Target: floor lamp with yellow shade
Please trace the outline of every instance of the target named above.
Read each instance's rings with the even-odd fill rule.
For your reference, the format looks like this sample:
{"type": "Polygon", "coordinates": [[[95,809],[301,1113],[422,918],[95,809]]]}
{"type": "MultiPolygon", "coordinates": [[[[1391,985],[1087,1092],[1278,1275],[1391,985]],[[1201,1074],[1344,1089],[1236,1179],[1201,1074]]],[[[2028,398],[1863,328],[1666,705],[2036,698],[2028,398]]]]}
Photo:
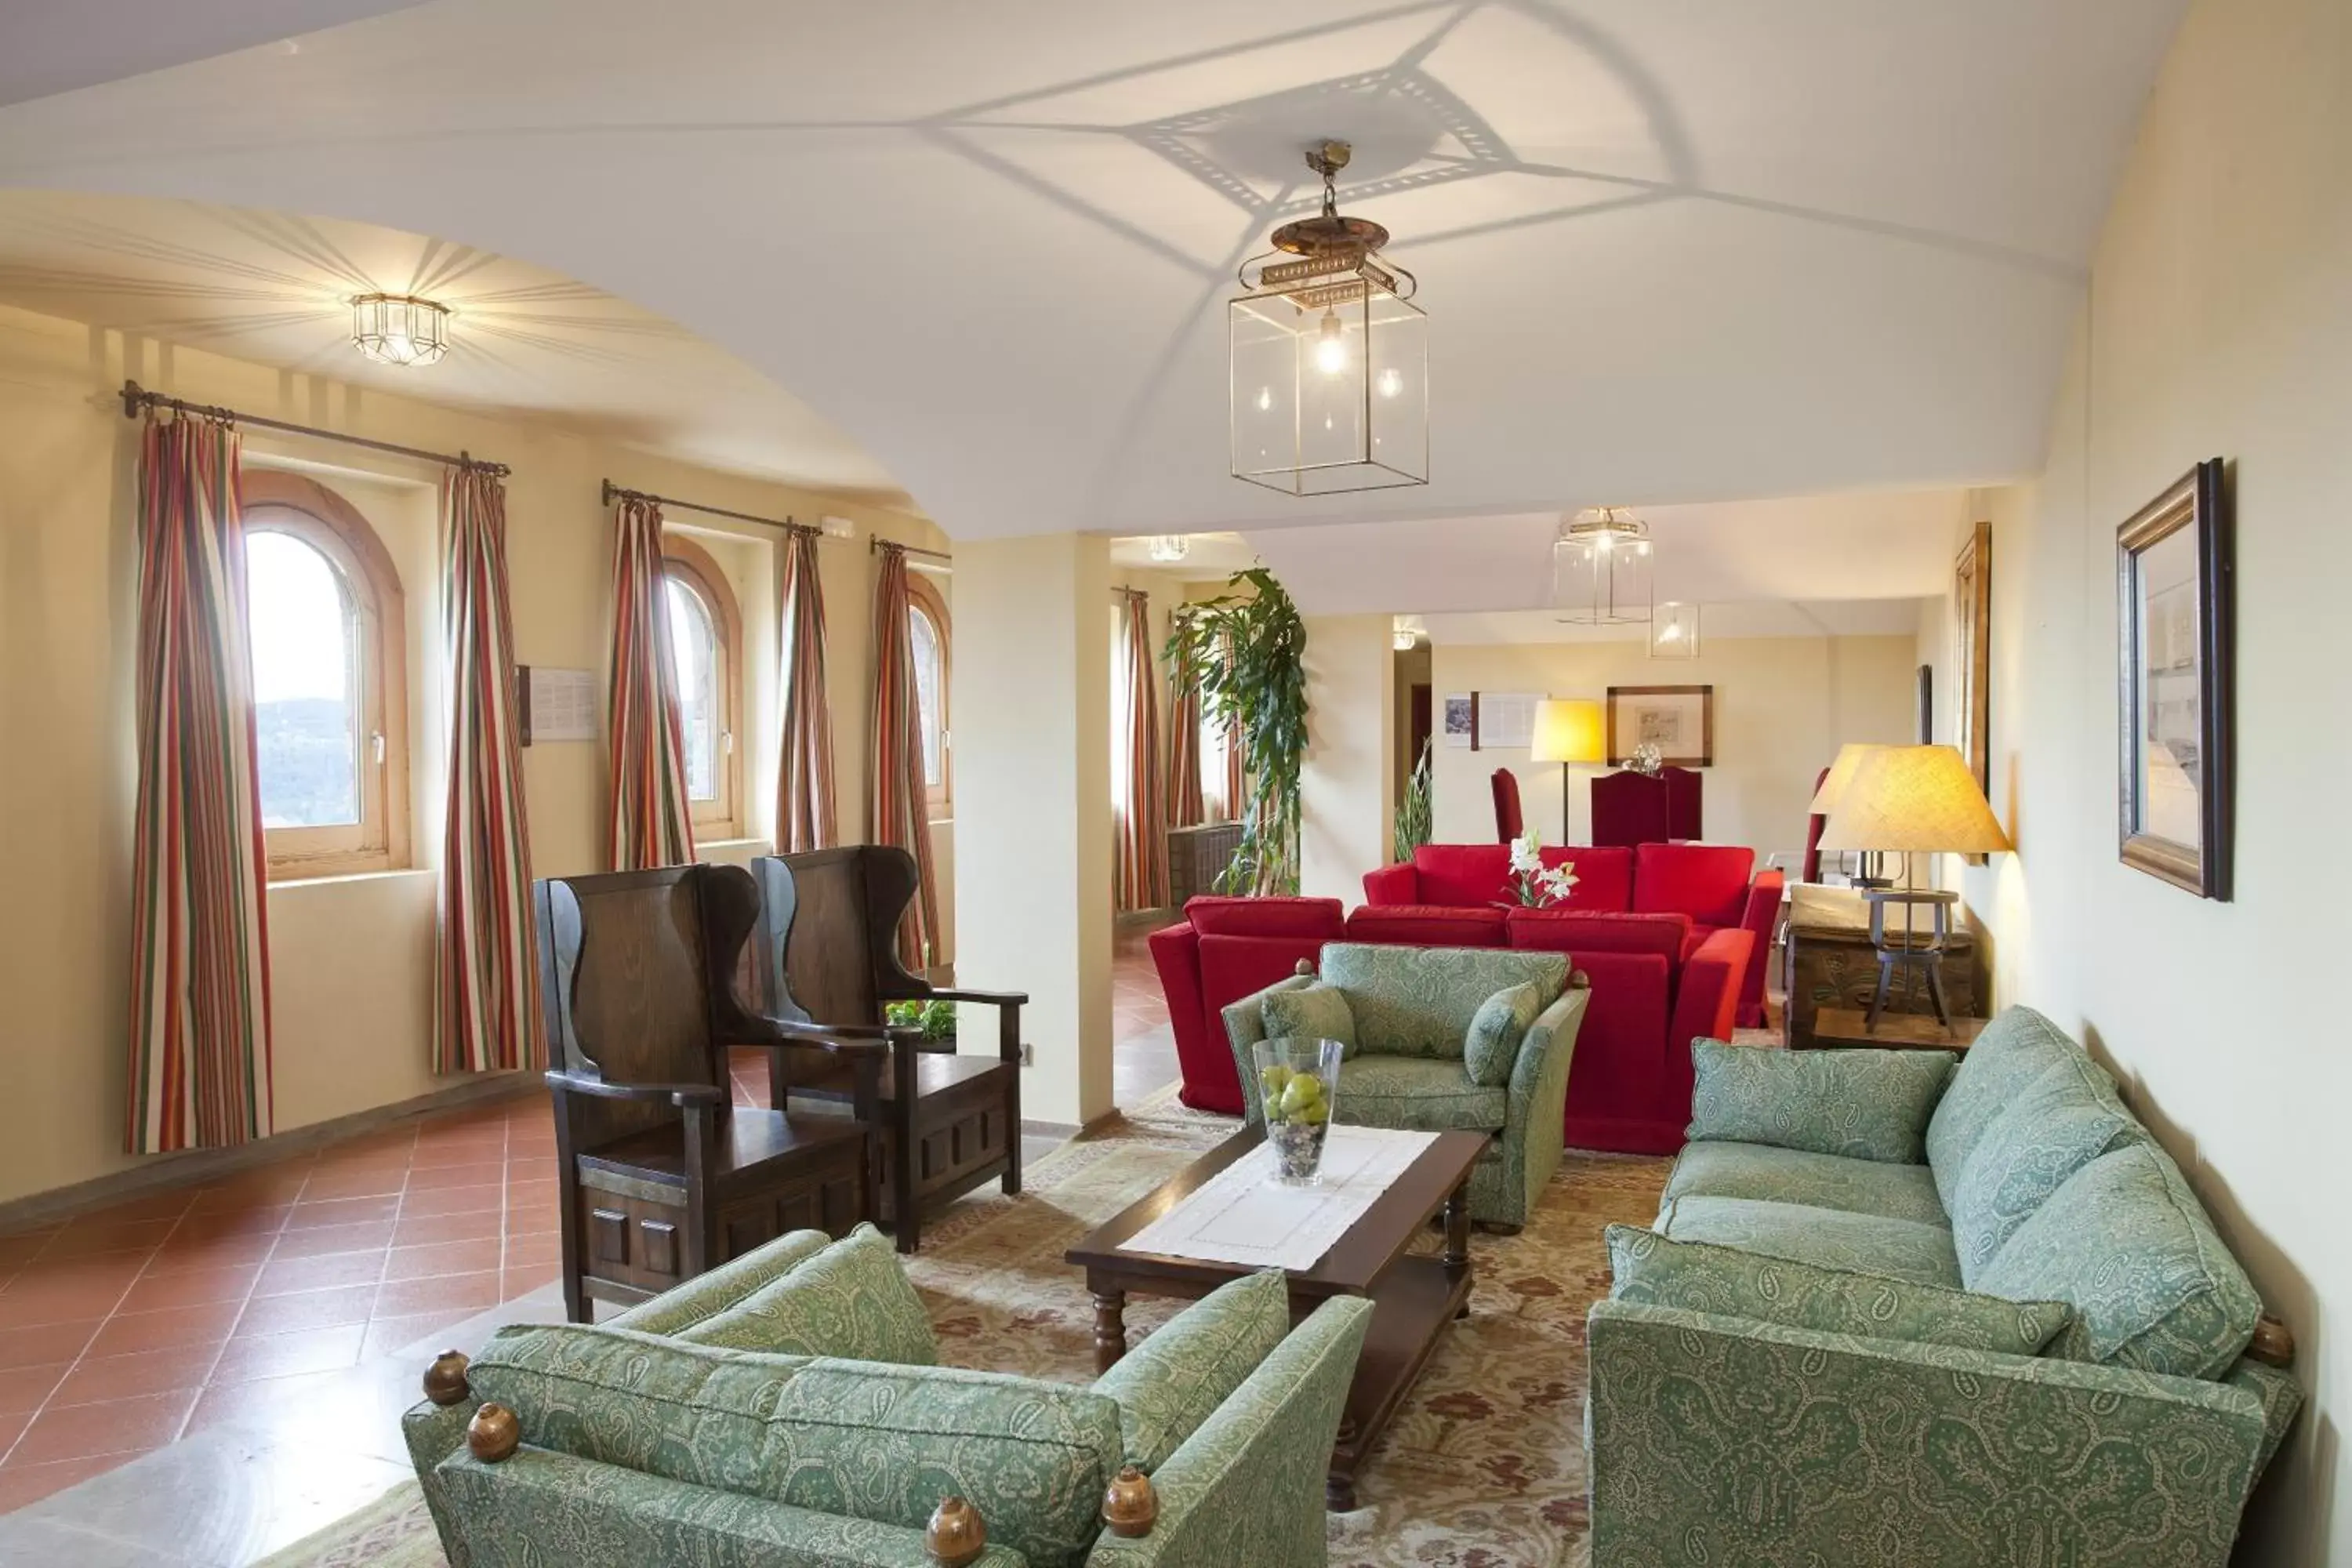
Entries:
{"type": "MultiPolygon", "coordinates": [[[[1888,852],[1990,854],[2012,847],[1961,754],[1949,745],[1883,746],[1861,759],[1835,802],[1820,843],[1824,849],[1888,852]]],[[[1865,1027],[1874,1031],[1886,1002],[1895,969],[1915,969],[1923,975],[1937,1018],[1948,1029],[1952,1022],[1941,982],[1941,963],[1949,937],[1949,912],[1958,897],[1950,891],[1876,887],[1864,892],[1871,907],[1870,931],[1879,971],[1865,1027]],[[1910,930],[1909,907],[1925,904],[1933,910],[1932,930],[1924,939],[1910,930]],[[1885,929],[1887,905],[1906,905],[1904,931],[1892,936],[1885,929]]]]}
{"type": "Polygon", "coordinates": [[[1531,740],[1531,761],[1560,763],[1562,767],[1562,844],[1572,842],[1572,767],[1578,764],[1600,764],[1607,760],[1602,703],[1592,700],[1559,700],[1547,698],[1538,702],[1535,712],[1531,740]]]}

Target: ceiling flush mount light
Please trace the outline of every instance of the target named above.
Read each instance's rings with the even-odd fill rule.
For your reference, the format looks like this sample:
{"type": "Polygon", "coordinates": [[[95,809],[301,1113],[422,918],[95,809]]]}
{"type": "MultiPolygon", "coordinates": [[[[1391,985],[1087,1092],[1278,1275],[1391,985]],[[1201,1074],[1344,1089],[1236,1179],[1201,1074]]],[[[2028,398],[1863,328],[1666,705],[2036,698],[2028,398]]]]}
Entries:
{"type": "Polygon", "coordinates": [[[1239,279],[1245,292],[1229,301],[1231,471],[1235,478],[1302,497],[1428,483],[1427,318],[1412,301],[1418,280],[1380,255],[1390,237],[1382,226],[1337,211],[1335,178],[1349,161],[1349,144],[1329,140],[1307,152],[1306,162],[1324,182],[1319,215],[1284,225],[1270,237],[1274,249],[1244,264],[1239,279]]]}
{"type": "Polygon", "coordinates": [[[1652,619],[1652,543],[1647,524],[1623,508],[1605,507],[1581,510],[1562,521],[1552,545],[1554,601],[1563,623],[1601,626],[1650,623],[1652,619]]]}
{"type": "Polygon", "coordinates": [[[1692,603],[1660,602],[1654,607],[1649,637],[1650,657],[1664,659],[1695,659],[1700,656],[1700,606],[1692,603]]]}
{"type": "Polygon", "coordinates": [[[425,365],[438,362],[447,351],[448,307],[417,297],[377,293],[359,296],[352,300],[352,343],[372,361],[393,365],[425,365]]]}
{"type": "Polygon", "coordinates": [[[1148,551],[1150,560],[1156,563],[1174,563],[1183,561],[1189,553],[1190,542],[1186,536],[1152,536],[1149,542],[1148,551]]]}

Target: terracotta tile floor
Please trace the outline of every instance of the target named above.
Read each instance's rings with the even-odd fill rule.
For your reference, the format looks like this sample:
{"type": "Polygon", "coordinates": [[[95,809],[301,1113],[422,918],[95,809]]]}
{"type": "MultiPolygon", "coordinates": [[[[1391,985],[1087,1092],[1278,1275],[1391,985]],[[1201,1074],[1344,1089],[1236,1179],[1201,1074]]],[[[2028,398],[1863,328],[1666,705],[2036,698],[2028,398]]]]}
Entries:
{"type": "Polygon", "coordinates": [[[551,1282],[558,1259],[552,1128],[544,1097],[534,1094],[465,1110],[276,1162],[221,1181],[150,1196],[0,1239],[0,1512],[5,1512],[261,1404],[296,1394],[317,1374],[339,1373],[551,1282]]]}
{"type": "MultiPolygon", "coordinates": [[[[393,1415],[373,1411],[373,1386],[350,1374],[394,1351],[552,1283],[560,1259],[552,1126],[545,1096],[536,1093],[441,1115],[279,1161],[222,1181],[132,1201],[0,1239],[0,1515],[177,1441],[302,1401],[381,1416],[384,1432],[362,1435],[378,1459],[401,1458],[393,1415]]],[[[1127,1105],[1177,1076],[1166,1011],[1144,939],[1162,920],[1138,920],[1118,931],[1113,973],[1117,1100],[1127,1105]]],[[[763,1104],[767,1090],[759,1056],[750,1053],[734,1063],[739,1099],[763,1104]]],[[[389,1382],[411,1387],[413,1368],[389,1382]]]]}

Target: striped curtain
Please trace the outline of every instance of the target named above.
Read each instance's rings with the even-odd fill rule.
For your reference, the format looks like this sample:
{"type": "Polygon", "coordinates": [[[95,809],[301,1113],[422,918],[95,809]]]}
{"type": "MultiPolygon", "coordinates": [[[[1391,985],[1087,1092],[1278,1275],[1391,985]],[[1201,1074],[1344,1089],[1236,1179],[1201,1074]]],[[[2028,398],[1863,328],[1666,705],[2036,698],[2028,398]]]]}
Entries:
{"type": "Polygon", "coordinates": [[[1120,731],[1113,740],[1124,747],[1120,797],[1115,804],[1117,821],[1117,908],[1121,911],[1163,908],[1169,901],[1169,878],[1164,841],[1165,815],[1159,749],[1157,685],[1150,639],[1148,595],[1122,588],[1122,656],[1118,661],[1120,731]]]}
{"type": "Polygon", "coordinates": [[[882,541],[875,607],[876,678],[870,762],[869,841],[903,847],[916,859],[919,889],[898,932],[900,963],[919,974],[935,948],[939,924],[931,867],[920,722],[912,652],[907,557],[903,546],[882,541]]]}
{"type": "Polygon", "coordinates": [[[1224,821],[1241,821],[1248,815],[1247,784],[1243,735],[1237,725],[1228,724],[1224,733],[1224,821]]]}
{"type": "Polygon", "coordinates": [[[1169,827],[1187,827],[1201,825],[1207,820],[1202,781],[1200,744],[1201,704],[1197,687],[1188,682],[1171,691],[1166,795],[1169,827]]]}
{"type": "Polygon", "coordinates": [[[134,1154],[243,1143],[272,1132],[273,1109],[263,825],[259,806],[244,545],[239,513],[237,439],[229,426],[207,419],[150,420],[143,433],[139,473],[138,781],[135,833],[126,1148],[134,1154]]]}
{"type": "Polygon", "coordinates": [[[832,730],[826,683],[824,612],[814,532],[796,529],[786,536],[782,552],[782,750],[775,840],[779,852],[793,853],[831,847],[836,840],[832,730]]]}
{"type": "Polygon", "coordinates": [[[610,729],[611,866],[617,872],[692,863],[695,859],[676,672],[668,625],[659,508],[647,500],[624,498],[615,508],[614,654],[609,695],[610,729]]]}
{"type": "Polygon", "coordinates": [[[534,936],[530,910],[530,853],[520,754],[512,632],[509,604],[503,485],[492,472],[463,466],[447,472],[443,486],[443,632],[449,678],[449,777],[436,968],[435,1071],[445,1074],[544,1068],[543,1045],[536,1023],[534,936]]]}

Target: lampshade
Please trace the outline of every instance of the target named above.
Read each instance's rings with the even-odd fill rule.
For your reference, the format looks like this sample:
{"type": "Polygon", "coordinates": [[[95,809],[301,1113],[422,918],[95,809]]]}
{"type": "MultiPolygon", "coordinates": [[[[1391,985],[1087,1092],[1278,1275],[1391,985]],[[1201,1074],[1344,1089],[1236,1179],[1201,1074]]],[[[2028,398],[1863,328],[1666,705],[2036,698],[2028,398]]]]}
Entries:
{"type": "Polygon", "coordinates": [[[1598,764],[1607,760],[1601,703],[1591,700],[1545,700],[1538,702],[1534,718],[1531,743],[1531,761],[1598,764]]]}
{"type": "Polygon", "coordinates": [[[1887,748],[1880,743],[1848,742],[1843,744],[1808,807],[1809,814],[1825,816],[1832,813],[1861,763],[1869,756],[1887,748]]]}
{"type": "Polygon", "coordinates": [[[1960,753],[1949,745],[1881,746],[1860,763],[1831,814],[1820,843],[1822,849],[1916,852],[1990,853],[2012,848],[1960,753]]]}

